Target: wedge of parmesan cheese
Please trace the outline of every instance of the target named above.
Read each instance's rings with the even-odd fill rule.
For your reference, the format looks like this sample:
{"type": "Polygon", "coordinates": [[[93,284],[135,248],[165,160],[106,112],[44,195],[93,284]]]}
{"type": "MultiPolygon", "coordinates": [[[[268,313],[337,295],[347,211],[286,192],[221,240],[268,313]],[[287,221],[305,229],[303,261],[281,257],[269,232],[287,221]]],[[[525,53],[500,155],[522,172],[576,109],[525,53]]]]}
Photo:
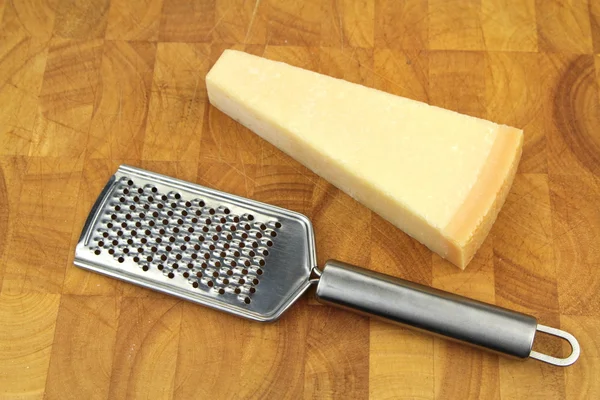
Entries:
{"type": "Polygon", "coordinates": [[[205,79],[211,104],[309,168],[432,250],[461,268],[467,265],[488,234],[511,186],[522,151],[523,135],[521,130],[465,115],[320,74],[238,51],[225,50],[205,79]]]}

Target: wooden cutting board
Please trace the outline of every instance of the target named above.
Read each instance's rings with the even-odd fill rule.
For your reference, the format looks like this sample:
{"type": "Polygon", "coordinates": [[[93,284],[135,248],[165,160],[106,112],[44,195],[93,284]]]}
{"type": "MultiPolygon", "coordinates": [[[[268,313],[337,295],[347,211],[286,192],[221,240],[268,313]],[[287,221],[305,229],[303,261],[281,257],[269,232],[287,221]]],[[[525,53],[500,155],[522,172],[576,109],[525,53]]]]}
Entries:
{"type": "MultiPolygon", "coordinates": [[[[0,398],[95,399],[147,398],[208,399],[385,399],[410,398],[431,399],[600,398],[600,101],[600,1],[542,0],[354,0],[194,0],[5,0],[0,7],[0,398]],[[123,162],[305,213],[315,223],[319,260],[334,258],[535,315],[541,323],[566,329],[579,337],[583,355],[573,367],[561,369],[533,361],[514,361],[320,305],[306,296],[276,324],[256,324],[80,270],[72,265],[74,247],[90,207],[108,178],[123,162]],[[209,105],[203,77],[225,48],[236,48],[471,115],[524,128],[526,141],[518,176],[490,236],[466,271],[460,271],[209,105]]],[[[541,339],[535,347],[560,355],[562,343],[541,339]]]]}

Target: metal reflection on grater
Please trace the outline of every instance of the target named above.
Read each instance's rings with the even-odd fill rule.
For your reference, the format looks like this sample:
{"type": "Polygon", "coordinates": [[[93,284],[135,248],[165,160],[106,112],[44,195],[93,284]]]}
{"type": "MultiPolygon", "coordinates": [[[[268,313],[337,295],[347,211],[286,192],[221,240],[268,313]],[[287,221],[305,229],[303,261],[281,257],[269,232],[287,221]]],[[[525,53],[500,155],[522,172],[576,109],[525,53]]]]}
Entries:
{"type": "Polygon", "coordinates": [[[232,295],[239,303],[250,304],[264,274],[270,247],[274,245],[281,223],[275,219],[257,220],[252,213],[237,214],[224,205],[212,203],[203,198],[184,196],[178,190],[162,191],[156,185],[139,183],[133,177],[123,175],[111,190],[91,240],[86,246],[98,256],[105,252],[124,268],[136,268],[145,272],[160,271],[165,279],[185,279],[191,288],[220,295],[232,295]]]}

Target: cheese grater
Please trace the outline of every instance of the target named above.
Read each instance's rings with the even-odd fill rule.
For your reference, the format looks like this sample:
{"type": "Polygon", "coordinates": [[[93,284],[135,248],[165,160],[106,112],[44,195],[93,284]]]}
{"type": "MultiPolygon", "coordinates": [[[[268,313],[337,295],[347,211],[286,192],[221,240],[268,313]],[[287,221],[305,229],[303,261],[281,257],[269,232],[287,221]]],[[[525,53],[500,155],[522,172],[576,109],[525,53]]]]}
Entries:
{"type": "Polygon", "coordinates": [[[531,357],[557,366],[566,366],[576,362],[580,352],[578,341],[569,333],[539,324],[534,317],[330,259],[321,270],[316,265],[314,233],[311,222],[302,214],[133,167],[123,165],[109,180],[90,212],[77,245],[74,264],[80,267],[216,309],[257,321],[274,321],[310,287],[316,284],[316,298],[322,302],[518,358],[531,357]],[[539,331],[560,337],[570,342],[572,353],[564,359],[532,351],[535,335],[539,331]]]}

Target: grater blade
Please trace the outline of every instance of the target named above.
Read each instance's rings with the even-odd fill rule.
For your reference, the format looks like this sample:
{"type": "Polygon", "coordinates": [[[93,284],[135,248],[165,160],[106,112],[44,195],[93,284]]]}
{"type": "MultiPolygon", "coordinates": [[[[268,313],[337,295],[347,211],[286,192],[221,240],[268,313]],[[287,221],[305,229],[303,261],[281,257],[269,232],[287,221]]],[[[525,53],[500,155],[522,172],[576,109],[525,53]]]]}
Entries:
{"type": "Polygon", "coordinates": [[[77,245],[74,264],[80,267],[200,304],[258,321],[271,321],[276,319],[310,287],[309,277],[316,263],[313,229],[309,219],[298,213],[129,166],[122,165],[110,179],[91,210],[77,245]]]}

